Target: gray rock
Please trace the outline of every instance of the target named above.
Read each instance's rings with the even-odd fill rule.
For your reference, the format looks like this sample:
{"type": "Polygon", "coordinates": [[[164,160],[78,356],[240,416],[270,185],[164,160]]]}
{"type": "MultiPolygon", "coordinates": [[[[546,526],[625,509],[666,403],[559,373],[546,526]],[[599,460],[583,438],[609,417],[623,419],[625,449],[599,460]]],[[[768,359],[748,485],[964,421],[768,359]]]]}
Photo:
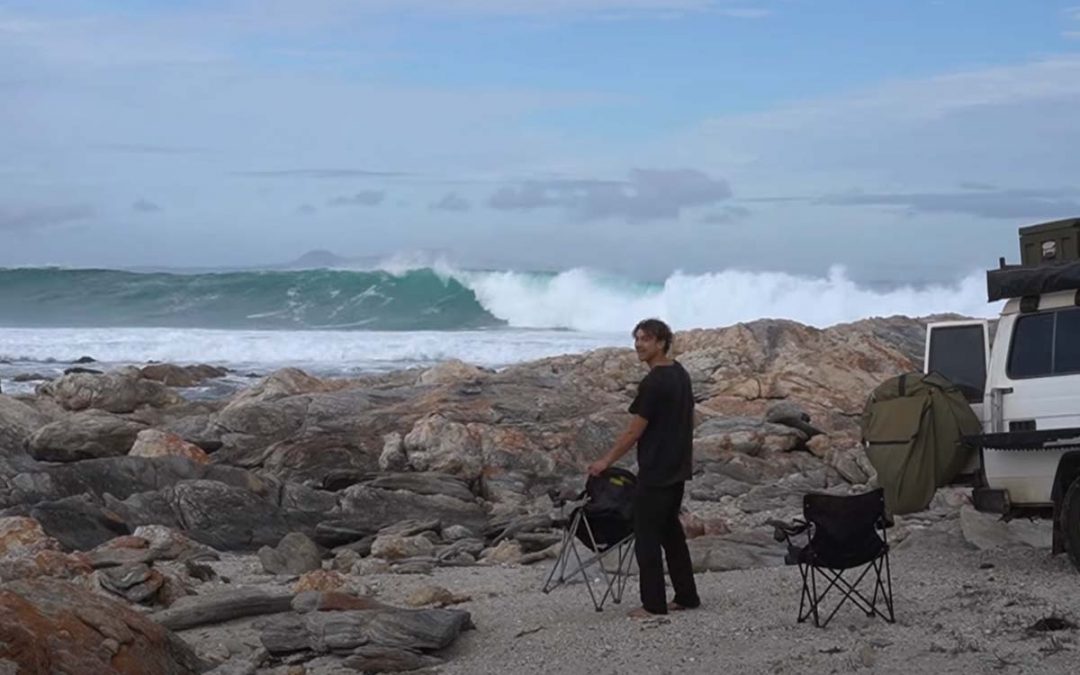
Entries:
{"type": "Polygon", "coordinates": [[[738,570],[780,566],[784,564],[785,547],[773,539],[771,532],[752,531],[718,536],[710,535],[694,538],[688,542],[695,572],[738,570]]]}
{"type": "Polygon", "coordinates": [[[28,510],[28,515],[38,521],[46,533],[57,540],[67,549],[78,551],[89,551],[117,536],[131,534],[131,528],[124,520],[87,495],[80,495],[51,502],[38,504],[28,510]]]}
{"type": "Polygon", "coordinates": [[[139,372],[142,378],[159,382],[165,385],[175,387],[193,387],[207,380],[222,377],[228,374],[227,369],[204,364],[182,366],[166,363],[158,363],[142,367],[139,372]]]}
{"type": "Polygon", "coordinates": [[[127,454],[133,445],[139,432],[147,428],[144,424],[98,410],[92,410],[71,416],[43,426],[31,437],[29,445],[30,453],[35,459],[44,461],[65,462],[122,455],[127,454]]]}
{"type": "Polygon", "coordinates": [[[378,461],[379,468],[384,471],[391,472],[400,472],[408,469],[408,457],[405,451],[401,433],[393,432],[384,436],[384,445],[378,461]]]}
{"type": "Polygon", "coordinates": [[[767,422],[788,426],[802,431],[810,438],[824,433],[810,424],[811,418],[800,405],[790,401],[782,401],[773,405],[767,410],[765,418],[767,422]]]}
{"type": "Polygon", "coordinates": [[[443,495],[418,495],[412,492],[383,490],[363,485],[355,485],[345,490],[342,494],[340,505],[341,512],[350,516],[364,519],[370,528],[379,529],[405,519],[437,519],[445,525],[460,524],[478,530],[482,530],[487,520],[485,507],[474,502],[468,502],[443,495]]]}
{"type": "Polygon", "coordinates": [[[865,485],[870,478],[868,473],[858,459],[865,454],[861,448],[850,448],[843,450],[835,450],[830,457],[830,465],[849,483],[856,485],[865,485]]]}
{"type": "Polygon", "coordinates": [[[459,525],[450,525],[450,526],[443,528],[442,535],[445,540],[452,542],[465,539],[475,538],[475,533],[465,526],[459,525]]]}
{"type": "Polygon", "coordinates": [[[281,539],[276,548],[264,547],[258,551],[258,555],[265,571],[271,574],[285,574],[298,575],[321,568],[322,557],[319,548],[310,538],[299,532],[291,532],[281,539]]]}
{"type": "Polygon", "coordinates": [[[363,445],[356,442],[351,435],[320,434],[316,435],[304,435],[277,442],[262,451],[261,472],[285,481],[289,481],[323,487],[327,486],[328,478],[343,471],[362,473],[378,471],[378,458],[363,445]]]}
{"type": "Polygon", "coordinates": [[[408,519],[382,528],[376,533],[379,535],[397,535],[403,537],[410,537],[427,532],[436,532],[440,529],[441,523],[436,519],[420,520],[408,519]]]}
{"type": "Polygon", "coordinates": [[[687,486],[692,499],[703,501],[719,501],[726,496],[740,496],[750,491],[753,486],[749,484],[722,474],[712,473],[705,473],[695,477],[687,486]]]}
{"type": "Polygon", "coordinates": [[[421,495],[443,495],[465,501],[472,501],[475,497],[463,480],[447,474],[434,472],[423,473],[394,473],[380,476],[368,484],[371,487],[390,490],[403,490],[421,495]]]}
{"type": "Polygon", "coordinates": [[[435,565],[435,561],[430,559],[411,559],[393,563],[390,565],[390,572],[395,574],[412,575],[429,575],[433,573],[435,565]]]}
{"type": "Polygon", "coordinates": [[[353,655],[343,660],[342,664],[346,667],[363,672],[379,673],[384,672],[403,672],[433,667],[442,663],[441,659],[411,650],[373,645],[365,645],[354,650],[353,655]]]}
{"type": "Polygon", "coordinates": [[[257,588],[237,588],[239,589],[217,590],[211,595],[188,596],[178,599],[170,608],[151,614],[150,619],[172,630],[182,630],[199,626],[220,623],[242,617],[289,612],[294,594],[280,591],[270,591],[257,588]]]}
{"type": "Polygon", "coordinates": [[[133,526],[160,525],[181,530],[192,539],[217,550],[254,551],[263,546],[274,546],[290,531],[310,532],[314,527],[313,520],[322,517],[322,513],[308,513],[289,510],[275,503],[275,494],[261,495],[250,490],[211,480],[186,480],[161,490],[133,495],[122,501],[105,497],[106,505],[133,526]]]}
{"type": "Polygon", "coordinates": [[[0,455],[23,453],[29,439],[38,429],[46,425],[50,421],[47,417],[23,402],[5,395],[0,395],[0,455]]]}
{"type": "Polygon", "coordinates": [[[207,479],[251,490],[261,494],[269,494],[278,490],[275,484],[233,467],[195,464],[181,457],[145,458],[123,456],[84,460],[76,463],[55,465],[37,463],[30,458],[17,456],[0,460],[20,463],[7,469],[0,468],[0,484],[7,482],[6,489],[0,489],[0,507],[54,500],[87,493],[100,497],[107,494],[121,500],[135,494],[163,489],[184,480],[207,479]]]}
{"type": "Polygon", "coordinates": [[[1006,522],[996,515],[980,513],[970,506],[965,506],[960,509],[960,527],[964,540],[973,547],[982,550],[987,550],[1001,547],[1024,546],[1035,548],[1050,548],[1052,536],[1052,524],[1048,521],[1032,521],[1025,519],[1016,519],[1006,522]]]}
{"type": "Polygon", "coordinates": [[[497,532],[492,532],[490,529],[485,533],[489,535],[495,534],[493,543],[497,544],[503,540],[513,538],[518,534],[532,532],[538,530],[546,530],[551,528],[553,524],[552,517],[548,514],[540,514],[538,515],[528,515],[515,518],[505,525],[499,528],[497,532]]]}
{"type": "Polygon", "coordinates": [[[214,415],[209,413],[200,413],[179,418],[164,425],[163,429],[168,432],[176,434],[186,441],[195,445],[207,452],[214,452],[221,448],[223,444],[220,438],[219,428],[213,424],[214,415]]]}
{"type": "Polygon", "coordinates": [[[357,523],[355,520],[328,520],[317,523],[314,533],[314,538],[317,543],[329,547],[336,547],[355,542],[375,534],[375,530],[367,527],[362,523],[357,523]]]}
{"type": "Polygon", "coordinates": [[[435,549],[434,544],[427,538],[419,535],[407,536],[387,534],[378,535],[372,545],[371,556],[392,560],[431,555],[435,549]]]}
{"type": "Polygon", "coordinates": [[[809,437],[805,432],[784,425],[771,423],[748,417],[715,417],[700,424],[694,431],[694,443],[695,455],[702,459],[716,458],[726,452],[734,452],[754,456],[772,452],[788,452],[802,446],[809,437]]]}
{"type": "Polygon", "coordinates": [[[54,398],[64,409],[76,411],[92,408],[114,413],[130,413],[142,406],[163,407],[182,403],[184,399],[163,384],[144,379],[136,368],[129,368],[106,374],[72,373],[41,385],[37,389],[38,394],[54,398]]]}
{"type": "Polygon", "coordinates": [[[160,589],[164,582],[164,578],[159,574],[152,573],[151,569],[145,564],[137,563],[116,567],[98,572],[99,581],[104,588],[134,603],[139,603],[150,598],[160,589]]]}
{"type": "Polygon", "coordinates": [[[398,649],[419,652],[443,649],[454,642],[462,630],[471,627],[471,617],[467,611],[452,609],[426,609],[420,610],[385,609],[362,611],[314,612],[301,615],[293,614],[270,619],[259,637],[267,650],[276,655],[308,650],[321,654],[351,652],[360,647],[374,647],[398,649]]]}
{"type": "Polygon", "coordinates": [[[772,511],[786,509],[793,509],[801,507],[804,491],[796,490],[780,485],[766,485],[756,487],[740,497],[737,501],[738,508],[746,513],[757,513],[765,511],[772,511]]]}
{"type": "Polygon", "coordinates": [[[86,554],[93,569],[111,568],[151,562],[154,558],[153,552],[148,549],[116,548],[98,548],[86,554]]]}

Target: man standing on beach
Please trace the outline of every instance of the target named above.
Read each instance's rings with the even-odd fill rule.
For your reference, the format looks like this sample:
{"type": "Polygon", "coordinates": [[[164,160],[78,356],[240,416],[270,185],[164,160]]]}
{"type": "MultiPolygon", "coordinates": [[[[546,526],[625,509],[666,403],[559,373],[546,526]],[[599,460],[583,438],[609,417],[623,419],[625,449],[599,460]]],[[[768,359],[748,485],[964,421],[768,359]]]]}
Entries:
{"type": "Polygon", "coordinates": [[[640,322],[633,331],[635,349],[640,360],[648,364],[650,371],[641,382],[629,411],[633,416],[627,428],[604,457],[589,465],[587,472],[595,477],[614,464],[636,444],[639,473],[634,508],[635,551],[638,565],[642,606],[629,614],[635,619],[676,610],[696,608],[700,605],[688,549],[679,516],[686,481],[691,478],[694,401],[690,378],[683,366],[668,356],[673,337],[670,327],[658,319],[647,319],[640,322]],[[666,561],[674,592],[674,601],[667,604],[661,550],[666,561]]]}

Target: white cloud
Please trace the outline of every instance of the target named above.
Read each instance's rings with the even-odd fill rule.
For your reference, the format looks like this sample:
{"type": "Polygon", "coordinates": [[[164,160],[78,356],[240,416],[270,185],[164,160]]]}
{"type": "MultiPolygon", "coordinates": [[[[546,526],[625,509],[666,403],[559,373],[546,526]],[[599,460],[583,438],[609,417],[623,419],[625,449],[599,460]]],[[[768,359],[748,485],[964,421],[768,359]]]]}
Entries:
{"type": "Polygon", "coordinates": [[[528,211],[553,207],[560,208],[577,217],[587,220],[618,218],[631,222],[678,219],[685,209],[718,203],[731,197],[731,189],[724,180],[714,179],[700,171],[692,169],[633,169],[626,181],[586,180],[565,180],[529,181],[499,189],[490,199],[489,206],[499,210],[528,211]]]}
{"type": "Polygon", "coordinates": [[[877,193],[941,191],[942,187],[965,181],[985,182],[1025,189],[1080,183],[1080,169],[1066,150],[1080,143],[1080,120],[1073,112],[1080,103],[1080,56],[1065,55],[1018,65],[960,72],[914,80],[892,82],[836,96],[802,101],[755,113],[715,117],[691,129],[650,145],[651,161],[691,164],[732,178],[741,196],[820,195],[860,188],[877,193]]]}

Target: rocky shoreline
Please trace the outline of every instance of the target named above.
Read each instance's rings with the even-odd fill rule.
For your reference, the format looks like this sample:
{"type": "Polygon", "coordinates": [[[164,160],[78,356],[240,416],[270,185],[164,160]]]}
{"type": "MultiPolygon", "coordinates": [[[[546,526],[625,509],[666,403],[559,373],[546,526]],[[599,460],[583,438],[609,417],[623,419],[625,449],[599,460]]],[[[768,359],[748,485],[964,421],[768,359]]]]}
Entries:
{"type": "MultiPolygon", "coordinates": [[[[448,569],[539,568],[556,555],[559,538],[550,494],[579,491],[585,465],[605,451],[627,420],[626,406],[644,370],[630,349],[606,349],[517,365],[495,372],[458,362],[370,377],[322,380],[293,369],[275,372],[225,401],[187,401],[176,390],[222,374],[211,367],[158,364],[103,373],[73,372],[38,385],[34,396],[0,396],[0,637],[0,667],[85,664],[69,672],[182,673],[382,672],[434,668],[473,623],[469,596],[426,583],[402,599],[392,589],[448,569]],[[73,636],[61,645],[47,638],[60,629],[73,636]]],[[[765,521],[795,516],[807,490],[862,491],[874,483],[874,473],[858,445],[858,422],[866,395],[883,379],[920,367],[925,320],[894,317],[819,329],[777,319],[677,334],[675,355],[691,372],[698,401],[694,476],[684,519],[699,573],[781,567],[784,553],[765,521]]],[[[912,533],[959,521],[965,495],[943,490],[931,511],[899,522],[891,536],[898,542],[912,533]]]]}

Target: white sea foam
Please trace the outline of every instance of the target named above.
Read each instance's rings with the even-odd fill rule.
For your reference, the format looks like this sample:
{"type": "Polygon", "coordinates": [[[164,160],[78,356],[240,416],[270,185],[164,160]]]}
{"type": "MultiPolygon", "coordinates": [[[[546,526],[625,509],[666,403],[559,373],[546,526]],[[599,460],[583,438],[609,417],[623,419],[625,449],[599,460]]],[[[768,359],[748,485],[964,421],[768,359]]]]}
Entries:
{"type": "Polygon", "coordinates": [[[151,360],[178,363],[211,363],[262,369],[292,365],[325,372],[376,371],[434,363],[453,358],[488,367],[499,367],[518,362],[614,345],[630,346],[626,333],[515,330],[467,331],[442,332],[428,331],[395,332],[381,331],[267,331],[192,329],[136,328],[0,328],[0,358],[20,363],[40,363],[55,359],[57,368],[85,355],[107,364],[144,363],[151,360]]]}
{"type": "Polygon", "coordinates": [[[473,290],[484,309],[515,327],[542,328],[566,328],[585,331],[625,331],[643,317],[656,316],[668,321],[676,329],[724,326],[760,318],[784,318],[819,327],[877,316],[905,315],[914,317],[949,312],[980,317],[996,316],[998,305],[986,303],[985,278],[981,272],[971,274],[951,285],[901,286],[882,291],[851,282],[842,267],[833,267],[826,277],[803,277],[777,272],[724,271],[697,275],[674,273],[663,284],[645,285],[577,269],[551,275],[511,272],[452,272],[453,276],[473,290]]]}

